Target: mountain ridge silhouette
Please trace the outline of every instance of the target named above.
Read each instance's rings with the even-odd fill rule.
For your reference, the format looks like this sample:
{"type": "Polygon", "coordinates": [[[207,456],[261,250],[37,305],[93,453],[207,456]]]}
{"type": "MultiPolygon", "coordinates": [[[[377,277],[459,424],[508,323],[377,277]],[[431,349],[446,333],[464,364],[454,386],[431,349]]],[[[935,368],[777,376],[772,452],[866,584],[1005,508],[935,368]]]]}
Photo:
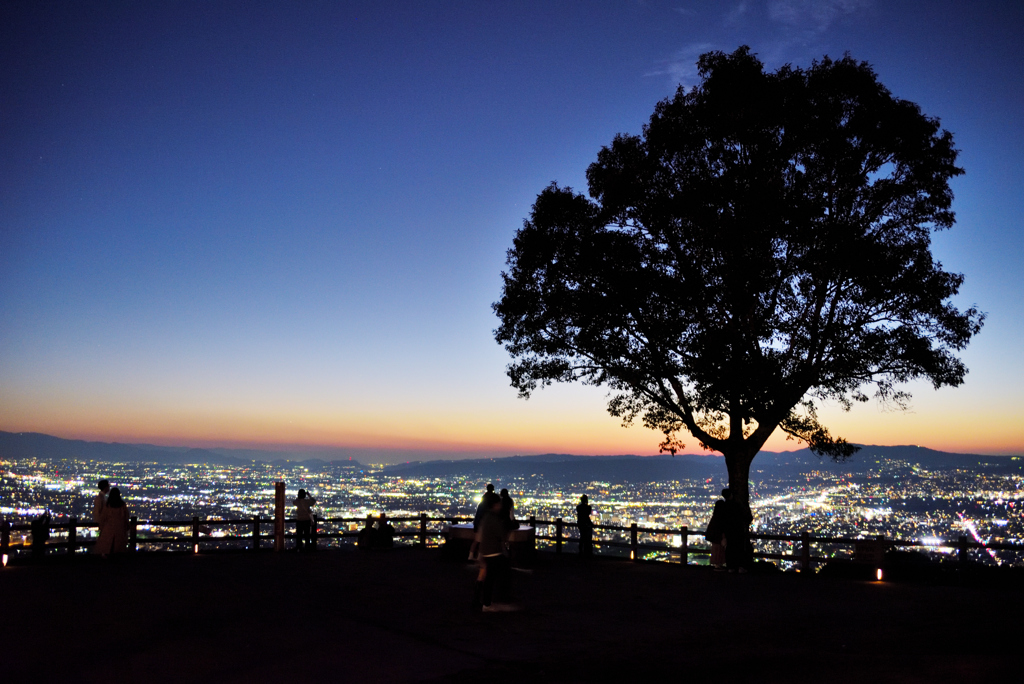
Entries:
{"type": "MultiPolygon", "coordinates": [[[[576,479],[596,481],[653,480],[723,477],[725,470],[721,455],[638,456],[630,454],[593,456],[574,454],[547,453],[503,457],[414,461],[385,466],[384,475],[405,477],[426,476],[435,477],[480,475],[484,477],[505,478],[542,475],[554,479],[576,479]]],[[[352,460],[328,460],[299,452],[251,449],[205,448],[65,439],[41,433],[0,431],[0,457],[51,460],[77,458],[107,462],[141,461],[168,464],[248,465],[255,462],[284,466],[334,466],[365,468],[360,462],[352,460]]],[[[863,472],[870,469],[879,458],[899,459],[931,468],[984,467],[998,471],[1020,471],[1024,466],[1021,456],[999,456],[945,452],[913,445],[881,446],[863,444],[861,450],[847,461],[838,463],[816,457],[807,448],[785,452],[762,451],[753,461],[752,474],[793,474],[815,470],[833,472],[863,472]]]]}

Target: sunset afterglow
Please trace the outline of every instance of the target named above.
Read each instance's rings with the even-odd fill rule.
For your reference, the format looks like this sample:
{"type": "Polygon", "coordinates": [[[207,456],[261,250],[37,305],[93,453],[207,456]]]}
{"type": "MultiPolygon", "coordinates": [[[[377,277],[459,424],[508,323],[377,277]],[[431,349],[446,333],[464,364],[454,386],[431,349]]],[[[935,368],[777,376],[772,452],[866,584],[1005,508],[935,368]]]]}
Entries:
{"type": "MultiPolygon", "coordinates": [[[[339,450],[366,459],[398,460],[540,453],[656,455],[662,435],[608,416],[604,388],[558,385],[519,400],[504,373],[510,358],[492,337],[506,251],[538,193],[551,181],[583,190],[586,168],[618,132],[638,132],[659,100],[694,82],[697,55],[749,44],[770,69],[846,52],[871,64],[894,94],[917,103],[954,135],[966,174],[953,182],[957,226],[934,237],[934,256],[967,279],[955,304],[988,312],[985,328],[962,355],[970,371],[963,387],[937,391],[921,383],[905,413],[872,403],[820,410],[832,433],[861,444],[916,444],[949,452],[1024,454],[1024,296],[1019,275],[1024,252],[1024,131],[1024,58],[1020,49],[1021,8],[1013,4],[864,3],[613,3],[584,8],[573,3],[471,4],[279,3],[250,10],[227,4],[135,3],[123,6],[72,4],[57,14],[26,4],[4,10],[0,24],[0,175],[0,430],[41,432],[67,438],[174,445],[339,450]]],[[[776,433],[764,448],[788,451],[803,446],[776,433]]],[[[702,452],[695,440],[682,434],[687,453],[702,452]]]]}

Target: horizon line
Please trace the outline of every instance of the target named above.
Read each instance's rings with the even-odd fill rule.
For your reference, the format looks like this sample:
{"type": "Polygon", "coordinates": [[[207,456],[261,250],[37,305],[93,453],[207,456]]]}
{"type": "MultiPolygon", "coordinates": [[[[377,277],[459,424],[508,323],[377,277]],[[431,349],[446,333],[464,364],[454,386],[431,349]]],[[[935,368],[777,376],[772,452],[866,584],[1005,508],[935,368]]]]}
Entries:
{"type": "MultiPolygon", "coordinates": [[[[287,456],[306,456],[293,459],[298,462],[317,460],[325,462],[364,459],[388,456],[391,465],[420,462],[478,460],[546,456],[561,456],[585,458],[612,458],[619,457],[652,458],[670,456],[666,453],[635,453],[625,452],[603,453],[577,453],[558,450],[521,452],[506,450],[467,449],[346,446],[323,444],[268,443],[262,442],[250,443],[231,440],[187,442],[169,443],[106,441],[99,439],[84,439],[80,437],[67,437],[30,430],[20,431],[0,430],[0,433],[15,435],[36,435],[67,441],[79,441],[91,444],[99,444],[189,450],[266,453],[268,460],[279,460],[287,456]],[[234,446],[220,446],[227,443],[234,446]]],[[[1006,458],[1023,456],[1021,452],[972,452],[952,451],[916,444],[855,444],[863,448],[915,448],[956,455],[1006,458]]],[[[713,451],[686,451],[671,456],[684,456],[707,458],[723,458],[723,454],[713,451]]],[[[791,450],[761,450],[757,453],[788,454],[809,450],[805,445],[791,450]]],[[[366,463],[384,463],[370,460],[366,463]]]]}

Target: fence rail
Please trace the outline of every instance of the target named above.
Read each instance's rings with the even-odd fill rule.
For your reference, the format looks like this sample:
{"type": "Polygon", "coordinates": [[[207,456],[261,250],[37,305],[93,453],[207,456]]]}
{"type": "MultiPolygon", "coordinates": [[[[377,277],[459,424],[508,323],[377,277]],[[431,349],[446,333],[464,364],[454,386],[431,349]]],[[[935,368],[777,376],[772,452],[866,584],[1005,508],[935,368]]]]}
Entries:
{"type": "MultiPolygon", "coordinates": [[[[142,520],[132,517],[129,524],[128,549],[133,552],[144,546],[184,546],[194,553],[228,544],[242,545],[252,551],[267,550],[274,541],[274,518],[255,517],[236,519],[142,520]],[[169,536],[152,536],[140,533],[152,527],[168,530],[183,528],[185,533],[169,536]],[[215,528],[247,526],[246,534],[215,535],[215,528]]],[[[971,551],[1010,551],[1024,553],[1024,544],[974,542],[961,534],[957,539],[926,543],[920,540],[891,539],[883,536],[856,538],[816,536],[805,530],[799,535],[750,533],[751,540],[774,541],[797,545],[793,553],[755,552],[754,557],[791,563],[808,572],[817,564],[834,560],[831,556],[812,555],[813,545],[849,547],[881,562],[881,555],[886,549],[915,547],[956,549],[959,563],[969,563],[971,551]]],[[[687,565],[693,556],[710,556],[710,547],[690,545],[690,537],[703,537],[704,530],[692,530],[685,526],[678,528],[640,527],[636,522],[628,526],[595,524],[593,530],[623,534],[621,539],[594,538],[594,548],[629,549],[631,560],[644,560],[643,552],[667,554],[668,559],[687,565]],[[642,542],[641,535],[679,537],[679,544],[642,542]]],[[[0,550],[5,566],[9,555],[29,551],[39,555],[63,549],[69,555],[95,545],[95,538],[79,538],[79,531],[99,526],[73,518],[65,522],[46,522],[3,523],[0,527],[0,550]],[[10,532],[30,532],[28,541],[23,534],[20,544],[11,544],[10,532]]],[[[445,537],[441,524],[471,522],[471,517],[430,517],[423,513],[418,516],[387,518],[398,525],[393,537],[413,540],[415,544],[425,548],[430,540],[445,537]]],[[[545,520],[530,516],[527,523],[536,530],[535,539],[554,547],[555,554],[562,554],[568,545],[578,542],[578,537],[567,535],[568,530],[578,527],[577,523],[560,518],[545,520]],[[547,534],[540,534],[541,528],[546,528],[547,534]]],[[[348,525],[366,523],[366,518],[323,518],[314,516],[312,528],[314,547],[321,540],[340,540],[359,537],[359,529],[342,529],[348,525]]],[[[285,519],[286,527],[295,525],[296,519],[285,519]]],[[[286,531],[285,539],[295,539],[295,533],[286,531]]]]}

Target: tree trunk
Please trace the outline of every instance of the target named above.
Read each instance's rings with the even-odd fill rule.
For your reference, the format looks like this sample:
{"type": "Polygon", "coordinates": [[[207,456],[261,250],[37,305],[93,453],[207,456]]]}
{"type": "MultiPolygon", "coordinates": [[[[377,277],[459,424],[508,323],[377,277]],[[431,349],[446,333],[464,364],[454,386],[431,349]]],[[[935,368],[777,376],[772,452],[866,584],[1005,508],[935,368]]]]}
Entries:
{"type": "Polygon", "coordinates": [[[755,451],[741,448],[724,453],[729,474],[730,499],[727,503],[726,530],[726,563],[730,571],[749,571],[753,566],[753,550],[749,537],[752,518],[749,502],[749,470],[755,451]]]}
{"type": "Polygon", "coordinates": [[[750,466],[755,455],[742,451],[734,452],[730,450],[724,453],[729,476],[729,488],[735,500],[739,503],[750,513],[749,498],[749,480],[750,466]]]}

